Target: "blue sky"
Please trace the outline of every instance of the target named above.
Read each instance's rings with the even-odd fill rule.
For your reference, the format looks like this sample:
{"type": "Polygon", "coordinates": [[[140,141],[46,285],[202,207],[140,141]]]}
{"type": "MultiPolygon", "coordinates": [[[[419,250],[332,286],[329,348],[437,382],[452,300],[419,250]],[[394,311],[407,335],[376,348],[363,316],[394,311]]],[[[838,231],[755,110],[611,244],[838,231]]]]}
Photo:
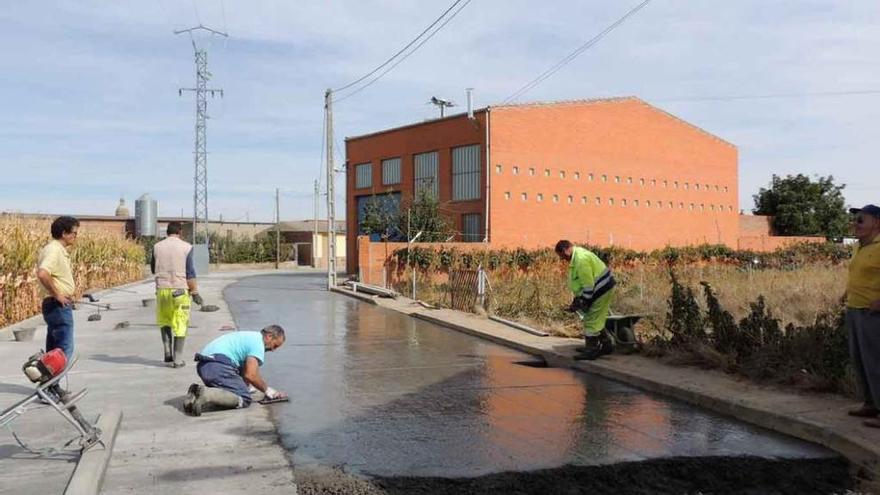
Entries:
{"type": "MultiPolygon", "coordinates": [[[[176,0],[125,2],[77,1],[21,2],[0,11],[0,109],[0,211],[112,214],[120,195],[129,203],[146,191],[158,200],[160,215],[192,214],[193,95],[178,96],[177,89],[194,85],[193,53],[189,38],[171,33],[200,23],[229,31],[230,38],[200,37],[196,40],[208,48],[212,85],[225,89],[225,98],[210,100],[208,129],[210,205],[212,218],[269,220],[273,215],[274,187],[281,187],[283,219],[311,218],[313,181],[319,176],[323,89],[349,83],[388,57],[446,9],[451,0],[286,1],[176,0]]],[[[845,194],[849,204],[879,203],[880,94],[715,101],[675,101],[705,97],[880,90],[880,1],[655,0],[633,18],[520,100],[525,101],[636,95],[739,146],[741,209],[753,206],[751,196],[775,174],[832,175],[848,185],[845,194]]],[[[623,14],[638,2],[604,0],[474,0],[440,33],[376,84],[336,106],[336,139],[430,118],[437,112],[427,101],[433,94],[464,103],[464,87],[474,87],[477,107],[499,102],[623,14]]]]}

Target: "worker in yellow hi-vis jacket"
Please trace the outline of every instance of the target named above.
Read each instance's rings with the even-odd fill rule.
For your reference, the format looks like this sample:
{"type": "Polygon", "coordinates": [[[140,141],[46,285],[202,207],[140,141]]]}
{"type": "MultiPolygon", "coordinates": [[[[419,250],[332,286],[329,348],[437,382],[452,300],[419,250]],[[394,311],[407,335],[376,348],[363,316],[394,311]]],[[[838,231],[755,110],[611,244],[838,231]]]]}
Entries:
{"type": "Polygon", "coordinates": [[[616,283],[607,265],[594,253],[584,248],[574,246],[569,240],[560,240],[555,247],[555,251],[561,260],[569,262],[568,285],[574,296],[573,300],[567,310],[578,314],[582,321],[585,340],[585,346],[574,359],[593,360],[613,351],[613,341],[605,330],[605,326],[613,296],[613,289],[616,283]]]}
{"type": "Polygon", "coordinates": [[[151,261],[151,269],[156,281],[156,310],[157,324],[160,328],[164,349],[164,361],[171,367],[177,368],[185,366],[183,352],[190,314],[191,302],[202,305],[203,301],[198,291],[191,244],[179,238],[183,226],[178,222],[169,222],[167,229],[168,237],[154,246],[151,261]]]}

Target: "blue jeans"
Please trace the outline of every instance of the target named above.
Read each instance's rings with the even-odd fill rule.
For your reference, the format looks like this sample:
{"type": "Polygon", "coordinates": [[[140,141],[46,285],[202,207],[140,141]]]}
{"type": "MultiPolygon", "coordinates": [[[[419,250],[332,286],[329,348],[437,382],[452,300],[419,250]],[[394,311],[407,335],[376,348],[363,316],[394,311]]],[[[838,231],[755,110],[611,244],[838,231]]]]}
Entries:
{"type": "Polygon", "coordinates": [[[197,367],[197,373],[206,386],[218,388],[229,391],[237,395],[242,399],[242,403],[241,407],[247,407],[251,404],[252,400],[248,387],[241,375],[239,368],[235,366],[231,359],[224,355],[220,354],[216,354],[207,356],[200,354],[196,354],[194,359],[198,362],[197,367]]]}
{"type": "Polygon", "coordinates": [[[45,350],[47,352],[54,349],[59,348],[63,351],[68,360],[72,358],[74,350],[74,326],[72,306],[64,306],[59,303],[53,298],[47,296],[42,303],[42,313],[45,321],[48,327],[47,332],[45,350]]]}

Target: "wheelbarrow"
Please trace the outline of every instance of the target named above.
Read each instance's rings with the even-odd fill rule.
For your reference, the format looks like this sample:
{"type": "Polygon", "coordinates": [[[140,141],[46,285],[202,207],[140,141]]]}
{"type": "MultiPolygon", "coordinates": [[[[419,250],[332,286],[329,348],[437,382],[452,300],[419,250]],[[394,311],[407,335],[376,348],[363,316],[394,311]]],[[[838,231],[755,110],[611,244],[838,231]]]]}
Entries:
{"type": "Polygon", "coordinates": [[[605,331],[610,335],[614,342],[616,353],[626,354],[635,353],[638,349],[638,343],[635,337],[634,328],[635,324],[646,315],[636,314],[631,314],[627,315],[621,314],[609,314],[605,324],[605,331]]]}

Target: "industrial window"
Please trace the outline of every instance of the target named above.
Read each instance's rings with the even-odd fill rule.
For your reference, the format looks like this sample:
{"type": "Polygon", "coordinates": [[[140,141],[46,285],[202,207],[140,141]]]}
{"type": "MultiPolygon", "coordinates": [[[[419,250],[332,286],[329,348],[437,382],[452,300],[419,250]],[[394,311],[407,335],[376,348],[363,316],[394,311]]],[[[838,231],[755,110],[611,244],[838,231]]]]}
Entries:
{"type": "Polygon", "coordinates": [[[540,202],[543,201],[543,195],[542,193],[538,193],[536,197],[536,201],[540,202]]]}
{"type": "Polygon", "coordinates": [[[559,173],[561,179],[565,179],[566,175],[566,172],[561,170],[559,173]]]}
{"type": "Polygon", "coordinates": [[[559,199],[559,196],[556,194],[554,194],[552,198],[554,203],[558,203],[559,199]]]}
{"type": "Polygon", "coordinates": [[[615,176],[615,183],[620,183],[621,181],[621,180],[620,176],[615,176]]]}
{"type": "Polygon", "coordinates": [[[720,189],[718,185],[713,186],[715,187],[715,191],[718,192],[719,192],[720,189]]]}
{"type": "Polygon", "coordinates": [[[511,196],[511,193],[509,191],[504,193],[505,200],[509,200],[511,196]]]}
{"type": "Polygon", "coordinates": [[[382,161],[382,185],[388,185],[399,184],[401,181],[401,158],[397,158],[387,159],[382,161]]]}
{"type": "Polygon", "coordinates": [[[695,183],[695,190],[700,190],[700,185],[699,183],[695,183]]]}
{"type": "Polygon", "coordinates": [[[679,188],[679,184],[676,180],[674,183],[674,188],[677,189],[679,188]]]}
{"type": "Polygon", "coordinates": [[[626,199],[622,199],[621,201],[621,205],[622,207],[626,207],[627,205],[627,201],[626,199]]]}
{"type": "Polygon", "coordinates": [[[668,207],[671,209],[675,208],[674,207],[673,202],[669,201],[671,202],[668,202],[668,207]]]}
{"type": "Polygon", "coordinates": [[[640,184],[640,186],[644,187],[645,185],[645,180],[644,178],[640,178],[639,182],[640,184]]]}
{"type": "Polygon", "coordinates": [[[652,205],[652,204],[651,200],[646,200],[646,207],[651,207],[652,205]]]}
{"type": "Polygon", "coordinates": [[[634,207],[638,207],[639,205],[639,199],[638,201],[637,199],[633,201],[633,205],[634,207]]]}
{"type": "Polygon", "coordinates": [[[683,202],[679,202],[679,209],[683,209],[684,208],[684,204],[683,202]]]}
{"type": "Polygon", "coordinates": [[[701,212],[705,211],[705,207],[704,204],[701,204],[699,205],[700,209],[701,212]]]}
{"type": "Polygon", "coordinates": [[[372,168],[371,163],[360,164],[355,166],[356,176],[356,184],[355,186],[357,189],[368,188],[372,187],[372,168]]]}
{"type": "Polygon", "coordinates": [[[614,205],[614,200],[613,198],[609,198],[608,200],[608,204],[612,206],[614,205]]]}
{"type": "Polygon", "coordinates": [[[630,185],[633,183],[633,179],[632,177],[628,177],[627,180],[627,184],[631,184],[630,185]]]}
{"type": "Polygon", "coordinates": [[[416,193],[422,190],[426,190],[432,193],[435,197],[439,197],[439,182],[438,177],[439,161],[438,152],[433,152],[414,154],[414,178],[416,193]]]}
{"type": "Polygon", "coordinates": [[[694,210],[695,206],[692,202],[689,206],[689,210],[692,211],[694,210]]]}
{"type": "Polygon", "coordinates": [[[531,176],[535,176],[536,172],[535,168],[531,167],[533,168],[529,168],[529,175],[531,176]]]}
{"type": "Polygon", "coordinates": [[[666,188],[668,187],[668,182],[667,180],[663,180],[663,187],[666,188]]]}
{"type": "Polygon", "coordinates": [[[496,165],[496,172],[497,174],[501,174],[502,172],[502,165],[498,164],[500,165],[496,165]]]}
{"type": "Polygon", "coordinates": [[[724,192],[728,192],[729,188],[728,190],[728,186],[724,186],[724,192]]]}
{"type": "Polygon", "coordinates": [[[732,205],[729,205],[728,207],[728,211],[731,212],[733,211],[732,205]]]}
{"type": "Polygon", "coordinates": [[[482,240],[481,229],[481,214],[476,213],[462,215],[462,237],[464,242],[479,242],[482,240]]]}
{"type": "Polygon", "coordinates": [[[657,183],[656,179],[652,179],[651,182],[652,187],[656,187],[657,183]]]}
{"type": "Polygon", "coordinates": [[[715,206],[714,204],[710,204],[710,209],[713,213],[715,210],[715,206]]]}
{"type": "Polygon", "coordinates": [[[604,173],[601,177],[602,182],[605,183],[607,182],[607,175],[604,175],[604,173]]]}
{"type": "Polygon", "coordinates": [[[600,197],[596,197],[595,200],[596,205],[601,205],[601,199],[600,197]]]}
{"type": "Polygon", "coordinates": [[[685,182],[684,185],[684,189],[687,190],[689,189],[689,183],[685,182]]]}
{"type": "Polygon", "coordinates": [[[591,173],[588,174],[588,179],[589,181],[593,181],[594,179],[594,175],[591,173]]]}
{"type": "Polygon", "coordinates": [[[574,178],[575,180],[579,180],[580,178],[580,174],[579,172],[575,172],[574,174],[574,178]]]}
{"type": "Polygon", "coordinates": [[[521,192],[521,200],[523,201],[527,201],[528,197],[527,193],[523,192],[522,194],[521,192]]]}
{"type": "Polygon", "coordinates": [[[513,168],[512,166],[512,171],[513,175],[518,175],[519,169],[519,167],[518,166],[514,166],[513,168]]]}
{"type": "Polygon", "coordinates": [[[452,188],[452,200],[471,200],[480,198],[480,181],[481,177],[480,152],[480,145],[470,145],[452,149],[452,177],[453,181],[452,188]]]}
{"type": "Polygon", "coordinates": [[[548,167],[544,172],[545,177],[550,177],[551,173],[550,169],[548,167]]]}
{"type": "Polygon", "coordinates": [[[569,195],[568,194],[567,199],[568,204],[572,204],[573,202],[573,196],[569,195]]]}
{"type": "Polygon", "coordinates": [[[587,204],[588,201],[586,196],[582,196],[581,201],[582,204],[587,204]]]}

